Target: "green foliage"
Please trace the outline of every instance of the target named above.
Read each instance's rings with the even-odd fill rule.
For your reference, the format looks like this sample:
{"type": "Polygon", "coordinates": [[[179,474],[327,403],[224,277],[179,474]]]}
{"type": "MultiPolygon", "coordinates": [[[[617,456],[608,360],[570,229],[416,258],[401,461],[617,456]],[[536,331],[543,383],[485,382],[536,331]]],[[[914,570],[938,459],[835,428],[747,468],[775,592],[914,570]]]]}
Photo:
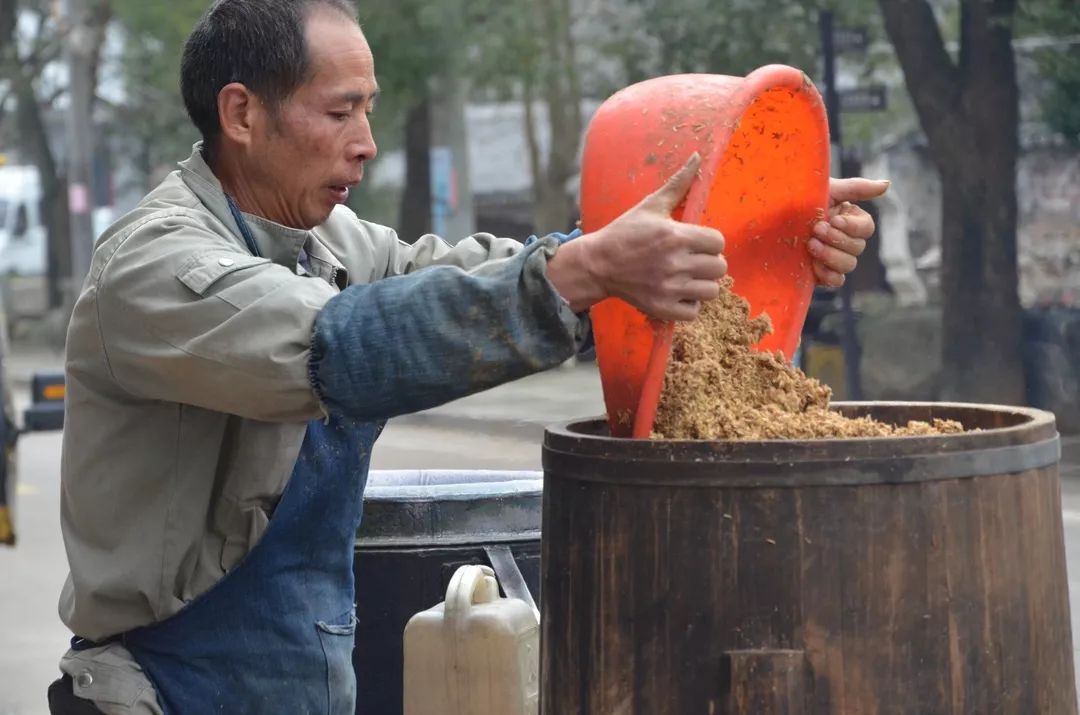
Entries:
{"type": "Polygon", "coordinates": [[[530,0],[478,0],[469,8],[469,23],[474,29],[476,40],[473,51],[467,61],[467,70],[476,87],[490,91],[496,96],[504,99],[516,96],[521,82],[537,83],[544,61],[549,53],[543,41],[536,9],[530,0]]]}
{"type": "Polygon", "coordinates": [[[1042,101],[1043,120],[1054,130],[1060,133],[1072,144],[1080,146],[1080,40],[1080,3],[1075,0],[1028,0],[1021,4],[1019,35],[1036,38],[1037,45],[1033,55],[1039,71],[1047,86],[1042,101]]]}
{"type": "Polygon", "coordinates": [[[1080,50],[1074,48],[1070,51],[1049,55],[1043,60],[1042,65],[1047,74],[1053,78],[1052,85],[1043,103],[1044,120],[1056,131],[1060,133],[1073,145],[1080,146],[1080,50]]]}
{"type": "Polygon", "coordinates": [[[376,59],[376,70],[384,100],[390,100],[403,106],[411,106],[424,91],[428,79],[454,63],[456,54],[463,50],[460,8],[457,0],[445,0],[437,3],[430,0],[396,0],[392,2],[377,2],[362,4],[359,20],[376,59]]]}
{"type": "Polygon", "coordinates": [[[764,64],[781,62],[802,68],[811,68],[817,55],[817,8],[814,3],[803,3],[786,0],[738,0],[720,5],[710,0],[635,0],[642,8],[644,25],[658,46],[653,69],[655,73],[702,72],[743,75],[764,64]]]}
{"type": "Polygon", "coordinates": [[[157,170],[187,156],[192,143],[198,139],[198,134],[187,118],[179,91],[180,60],[184,41],[192,28],[209,4],[209,0],[174,0],[164,3],[141,0],[112,0],[114,18],[123,31],[125,40],[120,62],[125,88],[125,100],[116,110],[118,115],[118,129],[126,140],[125,145],[132,148],[137,166],[148,178],[157,170]]]}
{"type": "MultiPolygon", "coordinates": [[[[587,96],[600,98],[631,82],[663,74],[698,71],[742,75],[763,64],[779,62],[796,66],[819,79],[818,10],[826,5],[837,14],[837,24],[866,27],[879,48],[862,57],[845,58],[847,69],[857,68],[864,81],[872,81],[873,73],[896,64],[886,42],[875,0],[730,0],[719,4],[712,0],[603,0],[572,3],[580,85],[587,96]]],[[[562,72],[545,37],[536,1],[520,0],[385,0],[360,4],[360,19],[377,60],[376,68],[383,94],[372,123],[383,150],[399,145],[404,113],[431,90],[431,83],[450,72],[466,76],[477,96],[520,98],[523,86],[544,87],[547,73],[562,72]]],[[[141,0],[112,0],[114,16],[128,40],[121,58],[127,96],[119,111],[117,124],[138,149],[138,163],[148,171],[185,155],[196,134],[187,120],[178,91],[179,59],[184,38],[210,0],[174,0],[164,3],[141,0]]],[[[1053,45],[1037,52],[1038,66],[1050,85],[1043,106],[1044,119],[1057,130],[1080,143],[1080,44],[1053,45]]],[[[1075,0],[1023,0],[1018,34],[1080,35],[1080,4],[1075,0]]],[[[847,144],[865,143],[912,119],[905,96],[894,96],[893,108],[886,114],[844,115],[847,144]]],[[[956,38],[959,1],[943,0],[934,3],[947,40],[956,38]]]]}

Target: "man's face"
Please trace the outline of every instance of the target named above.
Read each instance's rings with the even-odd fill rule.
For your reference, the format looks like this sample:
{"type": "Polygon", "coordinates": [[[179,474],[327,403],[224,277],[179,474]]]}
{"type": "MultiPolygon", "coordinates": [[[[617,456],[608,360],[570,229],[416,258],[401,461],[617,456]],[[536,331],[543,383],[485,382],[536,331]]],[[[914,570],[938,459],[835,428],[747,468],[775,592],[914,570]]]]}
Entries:
{"type": "Polygon", "coordinates": [[[309,57],[309,75],[305,82],[272,113],[262,115],[267,119],[254,127],[245,168],[265,217],[292,228],[310,229],[324,222],[335,206],[346,201],[350,188],[361,182],[364,161],[374,158],[377,151],[367,116],[373,108],[377,90],[372,53],[359,27],[336,11],[316,8],[309,16],[305,31],[309,57]]]}

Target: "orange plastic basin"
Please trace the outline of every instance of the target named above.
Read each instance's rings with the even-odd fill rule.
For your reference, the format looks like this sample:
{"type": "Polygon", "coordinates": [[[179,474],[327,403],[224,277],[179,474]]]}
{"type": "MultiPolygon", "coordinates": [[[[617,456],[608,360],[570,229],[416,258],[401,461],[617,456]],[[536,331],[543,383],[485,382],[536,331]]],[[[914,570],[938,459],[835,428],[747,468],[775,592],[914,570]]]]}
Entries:
{"type": "MultiPolygon", "coordinates": [[[[703,158],[700,174],[674,218],[719,229],[726,236],[726,255],[736,291],[750,302],[752,316],[766,311],[776,330],[754,347],[793,357],[813,291],[814,277],[805,243],[827,207],[830,151],[826,113],[818,90],[800,70],[774,64],[757,70],[744,78],[699,74],[660,77],[630,86],[609,98],[596,112],[585,139],[581,183],[582,227],[586,233],[600,229],[657,189],[697,151],[703,158]]],[[[622,300],[611,298],[592,308],[598,361],[611,431],[614,436],[645,438],[651,433],[670,350],[673,324],[652,320],[622,300]]]]}

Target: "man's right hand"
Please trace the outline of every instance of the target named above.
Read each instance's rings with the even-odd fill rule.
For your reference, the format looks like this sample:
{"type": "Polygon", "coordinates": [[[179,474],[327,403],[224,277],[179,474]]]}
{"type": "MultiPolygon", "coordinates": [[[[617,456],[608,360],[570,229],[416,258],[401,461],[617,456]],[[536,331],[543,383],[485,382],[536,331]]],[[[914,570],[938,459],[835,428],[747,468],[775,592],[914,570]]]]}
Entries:
{"type": "Polygon", "coordinates": [[[548,278],[577,313],[607,297],[619,297],[652,317],[665,320],[691,320],[697,317],[701,302],[719,296],[718,280],[727,273],[727,265],[723,256],[724,238],[718,230],[674,221],[670,213],[683,201],[698,171],[700,157],[695,153],[684,167],[655,192],[602,229],[563,245],[548,264],[548,278]]]}

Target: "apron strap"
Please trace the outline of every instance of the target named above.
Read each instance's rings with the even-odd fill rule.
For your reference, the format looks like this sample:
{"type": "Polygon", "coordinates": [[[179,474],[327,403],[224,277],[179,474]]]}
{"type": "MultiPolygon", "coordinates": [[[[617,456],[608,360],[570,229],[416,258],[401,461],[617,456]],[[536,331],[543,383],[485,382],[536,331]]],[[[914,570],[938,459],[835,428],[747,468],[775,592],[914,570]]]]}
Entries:
{"type": "Polygon", "coordinates": [[[229,208],[250,252],[256,257],[261,257],[257,244],[251,230],[238,207],[230,196],[226,195],[226,197],[229,208]]]}

